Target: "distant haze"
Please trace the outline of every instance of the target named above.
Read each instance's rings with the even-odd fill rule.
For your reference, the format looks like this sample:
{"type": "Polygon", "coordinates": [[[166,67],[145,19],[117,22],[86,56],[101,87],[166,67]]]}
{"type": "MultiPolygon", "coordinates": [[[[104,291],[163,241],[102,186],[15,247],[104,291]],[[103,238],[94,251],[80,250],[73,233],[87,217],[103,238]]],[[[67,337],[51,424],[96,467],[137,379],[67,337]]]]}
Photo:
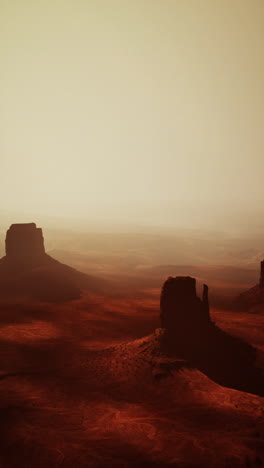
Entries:
{"type": "Polygon", "coordinates": [[[54,217],[106,220],[110,223],[121,222],[200,227],[217,223],[227,229],[234,223],[239,227],[245,218],[252,221],[252,228],[258,226],[264,196],[264,4],[263,0],[70,0],[0,0],[1,119],[0,168],[0,189],[1,209],[7,213],[21,213],[14,221],[26,221],[35,214],[54,217]]]}

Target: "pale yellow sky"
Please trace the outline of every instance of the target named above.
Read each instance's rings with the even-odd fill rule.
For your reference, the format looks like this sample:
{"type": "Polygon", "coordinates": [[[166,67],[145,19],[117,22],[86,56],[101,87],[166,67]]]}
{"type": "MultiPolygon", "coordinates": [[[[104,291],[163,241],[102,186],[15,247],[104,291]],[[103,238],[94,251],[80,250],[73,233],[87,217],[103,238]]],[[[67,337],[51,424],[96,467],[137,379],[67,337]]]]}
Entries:
{"type": "Polygon", "coordinates": [[[0,111],[1,125],[0,162],[0,189],[1,209],[7,212],[37,213],[55,216],[146,222],[162,225],[175,218],[179,224],[198,224],[212,218],[213,213],[260,207],[264,193],[264,4],[262,0],[0,0],[0,54],[1,66],[0,111]]]}

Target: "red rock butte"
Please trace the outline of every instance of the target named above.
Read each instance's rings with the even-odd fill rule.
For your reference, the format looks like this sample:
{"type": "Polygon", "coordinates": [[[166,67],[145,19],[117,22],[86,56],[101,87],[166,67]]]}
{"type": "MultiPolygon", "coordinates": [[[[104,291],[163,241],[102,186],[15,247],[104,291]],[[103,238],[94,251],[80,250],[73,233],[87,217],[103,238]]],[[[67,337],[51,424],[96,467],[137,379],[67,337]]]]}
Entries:
{"type": "Polygon", "coordinates": [[[177,328],[180,329],[194,327],[198,325],[210,322],[208,292],[208,286],[204,285],[202,301],[197,295],[196,290],[196,279],[191,277],[177,276],[179,277],[169,277],[164,284],[162,289],[160,302],[161,318],[161,324],[162,328],[171,329],[177,328]]]}
{"type": "Polygon", "coordinates": [[[92,275],[88,275],[58,261],[45,252],[44,239],[42,229],[37,227],[35,223],[22,223],[20,224],[12,224],[8,230],[6,236],[6,255],[0,259],[0,297],[24,297],[37,299],[43,301],[64,301],[81,298],[82,291],[87,290],[102,293],[107,287],[107,283],[104,279],[98,278],[92,275]]]}
{"type": "Polygon", "coordinates": [[[258,312],[262,313],[264,305],[264,259],[260,264],[260,276],[258,284],[241,293],[233,302],[233,307],[236,309],[248,311],[250,310],[255,313],[258,312]]]}
{"type": "Polygon", "coordinates": [[[42,230],[41,228],[37,228],[35,223],[26,223],[24,224],[12,224],[8,230],[6,235],[6,239],[5,243],[6,247],[6,256],[9,260],[13,260],[17,261],[22,260],[29,260],[38,259],[44,256],[45,254],[44,240],[42,230]]]}

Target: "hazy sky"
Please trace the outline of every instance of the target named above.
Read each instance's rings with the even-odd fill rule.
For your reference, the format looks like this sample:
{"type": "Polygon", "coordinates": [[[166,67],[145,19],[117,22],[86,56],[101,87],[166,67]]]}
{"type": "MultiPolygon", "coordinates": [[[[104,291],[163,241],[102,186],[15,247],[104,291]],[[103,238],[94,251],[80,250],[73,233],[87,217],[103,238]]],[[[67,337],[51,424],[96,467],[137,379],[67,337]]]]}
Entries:
{"type": "Polygon", "coordinates": [[[196,225],[213,219],[213,213],[258,209],[264,199],[264,0],[17,0],[0,0],[0,50],[1,70],[0,107],[1,111],[0,176],[1,209],[7,212],[36,213],[54,216],[106,219],[164,224],[168,221],[196,225]]]}

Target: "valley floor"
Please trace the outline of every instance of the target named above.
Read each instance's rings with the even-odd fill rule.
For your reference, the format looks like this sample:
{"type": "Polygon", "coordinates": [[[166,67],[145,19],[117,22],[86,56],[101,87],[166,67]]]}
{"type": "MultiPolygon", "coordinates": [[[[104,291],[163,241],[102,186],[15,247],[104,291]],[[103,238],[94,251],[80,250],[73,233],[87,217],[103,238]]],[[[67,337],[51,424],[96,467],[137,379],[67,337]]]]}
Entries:
{"type": "MultiPolygon", "coordinates": [[[[20,304],[2,303],[0,317],[0,415],[1,419],[0,468],[22,468],[145,467],[210,468],[255,467],[264,465],[264,398],[220,386],[184,361],[169,362],[159,351],[158,334],[153,331],[159,327],[158,310],[158,297],[155,291],[148,291],[144,297],[102,298],[88,295],[80,300],[60,306],[30,303],[20,304]]],[[[264,339],[264,316],[260,314],[241,314],[218,310],[212,312],[213,320],[228,332],[241,336],[260,350],[260,362],[264,339]]]]}

